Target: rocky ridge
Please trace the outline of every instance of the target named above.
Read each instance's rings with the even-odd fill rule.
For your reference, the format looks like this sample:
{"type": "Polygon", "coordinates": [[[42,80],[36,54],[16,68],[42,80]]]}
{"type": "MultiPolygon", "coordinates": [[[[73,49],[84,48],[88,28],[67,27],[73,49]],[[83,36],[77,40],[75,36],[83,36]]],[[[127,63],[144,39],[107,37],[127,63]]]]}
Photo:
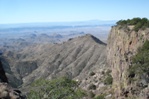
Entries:
{"type": "Polygon", "coordinates": [[[10,78],[13,78],[11,77],[8,78],[12,81],[16,81],[17,86],[23,85],[21,87],[29,85],[32,82],[40,78],[51,79],[62,76],[67,76],[80,82],[80,86],[84,89],[87,89],[91,83],[95,85],[97,85],[96,86],[98,90],[100,85],[102,87],[106,85],[104,85],[103,80],[104,78],[102,73],[108,68],[106,64],[106,44],[101,41],[95,37],[89,34],[86,35],[70,39],[67,41],[62,43],[54,44],[49,43],[41,44],[36,44],[25,46],[23,49],[15,51],[16,50],[6,50],[3,54],[3,63],[7,68],[5,69],[11,73],[9,74],[12,74],[16,80],[10,78]],[[93,76],[89,76],[92,71],[96,74],[93,76]],[[103,77],[102,81],[99,77],[103,77]]]}

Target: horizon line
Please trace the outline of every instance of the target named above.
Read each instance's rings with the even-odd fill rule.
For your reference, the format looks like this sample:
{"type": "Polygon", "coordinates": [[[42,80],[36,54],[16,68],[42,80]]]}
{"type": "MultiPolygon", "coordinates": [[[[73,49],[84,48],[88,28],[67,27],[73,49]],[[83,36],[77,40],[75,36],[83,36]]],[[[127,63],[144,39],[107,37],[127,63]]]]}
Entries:
{"type": "Polygon", "coordinates": [[[96,21],[94,22],[98,21],[96,22],[100,21],[104,21],[102,22],[106,21],[104,22],[108,21],[106,22],[111,21],[119,21],[117,20],[104,20],[94,19],[92,20],[84,20],[70,21],[51,21],[43,22],[45,21],[41,22],[18,22],[14,23],[16,22],[12,23],[0,23],[0,25],[10,25],[17,24],[15,25],[20,24],[33,24],[46,23],[72,23],[79,22],[83,22],[96,21]]]}

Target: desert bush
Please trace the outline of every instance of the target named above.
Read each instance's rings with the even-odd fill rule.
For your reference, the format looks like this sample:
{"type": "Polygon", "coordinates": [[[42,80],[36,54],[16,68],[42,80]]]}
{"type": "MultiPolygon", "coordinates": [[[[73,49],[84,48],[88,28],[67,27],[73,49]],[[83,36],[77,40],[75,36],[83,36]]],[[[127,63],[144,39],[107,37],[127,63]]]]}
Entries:
{"type": "Polygon", "coordinates": [[[113,81],[113,79],[111,75],[111,70],[107,70],[105,74],[105,78],[103,82],[105,83],[103,84],[110,85],[111,85],[113,81]]]}
{"type": "Polygon", "coordinates": [[[92,98],[96,95],[91,91],[88,92],[88,97],[91,98],[92,98]]]}
{"type": "Polygon", "coordinates": [[[109,73],[109,76],[108,74],[104,80],[104,84],[109,85],[111,85],[113,81],[113,79],[111,75],[109,73]]]}
{"type": "Polygon", "coordinates": [[[143,75],[149,75],[149,42],[147,39],[143,45],[143,46],[138,49],[138,53],[137,54],[133,56],[131,60],[132,60],[132,64],[128,70],[129,74],[128,77],[129,77],[131,81],[135,79],[132,79],[136,77],[135,76],[139,78],[143,75]]]}
{"type": "Polygon", "coordinates": [[[146,18],[138,18],[140,17],[131,19],[123,20],[119,20],[116,24],[121,26],[134,25],[134,31],[136,31],[136,32],[140,29],[144,29],[149,27],[149,20],[146,18]]]}
{"type": "Polygon", "coordinates": [[[89,76],[94,76],[95,74],[95,72],[91,71],[93,72],[90,72],[89,76]]]}
{"type": "Polygon", "coordinates": [[[134,56],[132,58],[132,65],[129,69],[130,72],[134,72],[136,74],[148,73],[149,71],[149,41],[146,41],[141,48],[138,49],[138,53],[134,56]]]}
{"type": "Polygon", "coordinates": [[[105,99],[105,95],[103,94],[97,96],[93,99],[105,99]]]}
{"type": "Polygon", "coordinates": [[[61,77],[63,78],[58,78],[53,80],[49,80],[41,79],[36,81],[31,84],[30,91],[28,94],[28,99],[81,99],[85,96],[85,92],[79,88],[77,82],[72,80],[65,77],[61,77]]]}
{"type": "Polygon", "coordinates": [[[106,72],[106,75],[111,75],[109,74],[113,71],[108,69],[106,72]]]}
{"type": "Polygon", "coordinates": [[[88,87],[89,90],[96,90],[96,85],[92,84],[91,83],[88,87]]]}

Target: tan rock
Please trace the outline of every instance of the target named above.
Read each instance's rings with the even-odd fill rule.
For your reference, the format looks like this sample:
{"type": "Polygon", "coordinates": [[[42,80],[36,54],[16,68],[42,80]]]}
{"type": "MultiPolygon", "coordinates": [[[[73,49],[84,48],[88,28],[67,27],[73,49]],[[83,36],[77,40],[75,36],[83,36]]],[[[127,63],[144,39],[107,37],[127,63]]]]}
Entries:
{"type": "Polygon", "coordinates": [[[110,65],[112,69],[113,85],[113,89],[115,89],[116,96],[119,96],[121,91],[124,87],[126,90],[129,85],[127,79],[128,76],[127,71],[130,65],[131,65],[131,61],[130,60],[131,56],[135,55],[137,52],[138,47],[142,46],[142,45],[146,39],[149,39],[149,28],[148,28],[144,30],[140,30],[137,32],[136,32],[132,30],[128,31],[127,32],[125,28],[121,28],[118,26],[113,26],[111,30],[111,32],[108,38],[107,51],[107,61],[109,65],[110,65]]]}

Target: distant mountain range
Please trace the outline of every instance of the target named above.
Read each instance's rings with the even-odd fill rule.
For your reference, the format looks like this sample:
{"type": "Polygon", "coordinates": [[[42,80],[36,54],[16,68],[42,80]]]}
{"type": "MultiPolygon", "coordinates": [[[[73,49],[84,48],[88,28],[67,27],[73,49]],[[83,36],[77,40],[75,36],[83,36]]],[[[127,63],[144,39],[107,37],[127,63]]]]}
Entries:
{"type": "MultiPolygon", "coordinates": [[[[74,38],[72,38],[65,42],[56,44],[46,43],[45,44],[41,43],[27,44],[29,43],[21,40],[13,41],[11,41],[11,46],[6,46],[7,47],[2,47],[4,51],[3,54],[2,61],[4,65],[6,73],[10,83],[15,87],[23,84],[25,86],[29,84],[33,81],[40,78],[50,79],[61,76],[67,76],[78,80],[81,81],[80,86],[81,86],[86,89],[88,85],[89,87],[90,81],[95,84],[94,80],[92,80],[96,78],[90,78],[89,73],[94,72],[96,76],[98,75],[102,75],[101,72],[102,71],[106,68],[107,68],[106,63],[106,44],[101,41],[95,37],[89,34],[86,34],[86,35],[74,38]]],[[[45,37],[45,40],[49,40],[47,35],[43,34],[41,35],[42,41],[45,37]]],[[[99,84],[103,82],[101,81],[97,85],[97,89],[99,85],[99,84]]],[[[36,34],[32,36],[36,38],[36,34]]],[[[39,42],[40,38],[38,37],[39,42]]]]}
{"type": "Polygon", "coordinates": [[[70,27],[85,26],[89,26],[104,25],[110,25],[111,26],[115,24],[117,20],[90,20],[88,21],[83,21],[69,22],[44,22],[30,23],[25,23],[11,24],[0,24],[0,29],[9,28],[18,28],[27,27],[25,28],[34,27],[38,27],[36,28],[41,27],[54,27],[52,28],[56,27],[60,27],[58,28],[64,27],[62,28],[66,27],[64,28],[68,27],[72,26],[70,27]]]}

